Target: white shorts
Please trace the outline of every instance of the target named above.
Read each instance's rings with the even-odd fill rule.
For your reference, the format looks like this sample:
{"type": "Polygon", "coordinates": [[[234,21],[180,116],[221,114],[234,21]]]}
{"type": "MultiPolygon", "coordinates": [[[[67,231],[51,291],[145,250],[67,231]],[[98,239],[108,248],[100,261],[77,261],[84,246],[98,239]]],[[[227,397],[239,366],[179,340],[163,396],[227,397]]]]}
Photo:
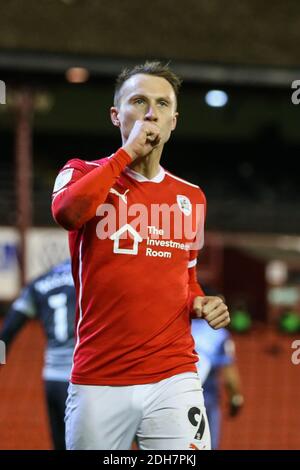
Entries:
{"type": "Polygon", "coordinates": [[[136,438],[139,448],[146,450],[165,450],[210,449],[210,434],[204,405],[203,392],[200,380],[196,373],[182,373],[153,384],[122,386],[95,386],[70,384],[66,410],[66,446],[68,450],[126,450],[131,448],[132,442],[136,438]]]}

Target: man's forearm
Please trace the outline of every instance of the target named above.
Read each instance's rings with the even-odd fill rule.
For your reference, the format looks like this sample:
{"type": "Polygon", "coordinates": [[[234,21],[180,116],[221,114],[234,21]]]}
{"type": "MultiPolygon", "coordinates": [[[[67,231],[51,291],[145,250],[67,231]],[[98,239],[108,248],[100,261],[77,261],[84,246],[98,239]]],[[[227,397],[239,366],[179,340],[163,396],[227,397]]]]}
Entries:
{"type": "Polygon", "coordinates": [[[189,294],[190,296],[189,301],[189,305],[191,312],[191,314],[192,318],[196,318],[196,314],[193,314],[193,304],[194,300],[197,296],[201,296],[201,297],[205,296],[205,294],[202,289],[197,279],[197,275],[196,268],[195,266],[193,267],[188,269],[189,275],[189,294]]]}
{"type": "Polygon", "coordinates": [[[131,157],[121,148],[108,160],[102,165],[82,177],[60,193],[54,196],[52,204],[52,212],[55,219],[59,224],[68,230],[74,230],[78,229],[93,217],[95,216],[97,207],[101,204],[105,202],[109,191],[126,166],[132,161],[131,157]]]}

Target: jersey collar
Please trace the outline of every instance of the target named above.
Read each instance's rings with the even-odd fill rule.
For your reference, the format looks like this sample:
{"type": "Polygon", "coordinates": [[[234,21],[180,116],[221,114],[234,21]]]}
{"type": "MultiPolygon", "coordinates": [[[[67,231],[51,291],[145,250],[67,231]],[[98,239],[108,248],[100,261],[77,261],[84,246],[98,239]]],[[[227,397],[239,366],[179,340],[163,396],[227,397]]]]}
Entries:
{"type": "Polygon", "coordinates": [[[160,165],[158,174],[153,178],[151,179],[146,178],[145,176],[135,171],[129,167],[127,166],[124,171],[127,175],[139,182],[145,182],[158,183],[162,182],[165,176],[165,171],[160,165]]]}

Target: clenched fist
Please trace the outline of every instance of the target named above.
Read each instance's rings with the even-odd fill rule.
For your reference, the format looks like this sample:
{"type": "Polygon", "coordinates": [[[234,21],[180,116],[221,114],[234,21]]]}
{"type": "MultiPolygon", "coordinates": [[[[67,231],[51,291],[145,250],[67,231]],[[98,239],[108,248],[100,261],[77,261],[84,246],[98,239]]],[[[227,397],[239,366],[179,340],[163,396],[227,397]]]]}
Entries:
{"type": "Polygon", "coordinates": [[[228,308],[220,297],[212,296],[207,296],[203,297],[197,296],[194,300],[193,306],[193,310],[197,317],[205,319],[212,328],[217,329],[225,327],[230,323],[230,318],[228,308]]]}
{"type": "Polygon", "coordinates": [[[139,157],[143,157],[150,153],[160,142],[160,130],[158,126],[154,122],[139,120],[137,120],[134,125],[126,142],[123,148],[132,158],[134,160],[139,157]]]}

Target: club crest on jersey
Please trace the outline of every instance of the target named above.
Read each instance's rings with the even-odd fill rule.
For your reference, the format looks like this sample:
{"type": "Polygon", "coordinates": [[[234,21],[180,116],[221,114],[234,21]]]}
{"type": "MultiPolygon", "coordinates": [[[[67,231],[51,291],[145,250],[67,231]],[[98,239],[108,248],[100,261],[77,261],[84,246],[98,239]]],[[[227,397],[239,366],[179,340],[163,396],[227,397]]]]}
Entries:
{"type": "Polygon", "coordinates": [[[179,207],[180,210],[187,216],[188,216],[191,214],[192,210],[192,205],[188,197],[187,197],[183,195],[177,195],[177,203],[179,207]]]}

